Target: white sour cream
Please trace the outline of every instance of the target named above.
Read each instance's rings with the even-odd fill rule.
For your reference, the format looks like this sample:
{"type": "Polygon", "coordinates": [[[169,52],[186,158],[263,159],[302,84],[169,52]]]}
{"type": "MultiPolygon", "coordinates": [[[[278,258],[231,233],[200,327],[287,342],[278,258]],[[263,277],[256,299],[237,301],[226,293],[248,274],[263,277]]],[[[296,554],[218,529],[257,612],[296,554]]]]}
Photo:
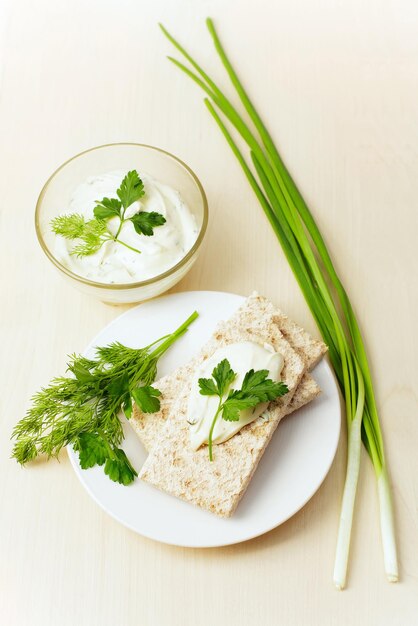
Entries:
{"type": "MultiPolygon", "coordinates": [[[[110,283],[127,283],[140,281],[152,278],[170,269],[182,259],[195,243],[198,234],[198,230],[194,217],[182,199],[179,192],[167,185],[160,182],[143,172],[138,173],[144,184],[145,194],[139,201],[134,203],[127,209],[125,217],[129,217],[141,210],[149,212],[154,211],[163,215],[166,219],[166,224],[154,228],[154,236],[138,235],[130,221],[124,222],[118,239],[139,250],[141,254],[132,251],[116,242],[107,241],[96,254],[78,258],[70,253],[77,242],[68,240],[60,236],[56,236],[55,256],[67,268],[79,275],[97,282],[110,283]]],[[[80,213],[88,220],[94,217],[93,211],[97,200],[101,200],[105,197],[117,198],[116,192],[127,171],[114,171],[89,178],[74,190],[68,207],[62,214],[80,213]]],[[[110,231],[115,235],[120,222],[117,216],[107,222],[110,231]]]]}
{"type": "MultiPolygon", "coordinates": [[[[269,378],[275,381],[279,381],[279,376],[282,370],[284,361],[282,355],[274,351],[273,347],[268,344],[261,345],[250,341],[229,345],[219,349],[208,359],[201,364],[194,376],[188,403],[187,419],[190,425],[190,440],[192,448],[196,450],[202,445],[208,443],[209,433],[219,402],[218,396],[204,396],[199,393],[198,378],[211,378],[212,372],[216,365],[225,358],[229,361],[231,367],[238,375],[232,384],[231,389],[240,389],[245,375],[251,369],[258,370],[265,369],[269,371],[269,378]]],[[[260,404],[254,408],[241,411],[239,421],[234,422],[225,420],[219,415],[213,433],[213,443],[218,444],[228,440],[246,425],[258,418],[266,409],[269,403],[260,404]]]]}

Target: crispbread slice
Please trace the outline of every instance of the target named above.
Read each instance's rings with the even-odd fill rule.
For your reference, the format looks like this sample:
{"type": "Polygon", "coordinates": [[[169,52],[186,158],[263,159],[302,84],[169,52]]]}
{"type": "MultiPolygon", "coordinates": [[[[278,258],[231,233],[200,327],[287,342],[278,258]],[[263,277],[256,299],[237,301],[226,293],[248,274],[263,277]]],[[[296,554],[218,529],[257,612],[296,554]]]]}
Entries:
{"type": "MultiPolygon", "coordinates": [[[[152,414],[143,414],[135,405],[130,422],[141,441],[147,450],[151,449],[160,434],[178,392],[179,386],[184,383],[187,370],[189,364],[178,368],[172,373],[158,380],[154,384],[162,393],[160,400],[160,410],[152,414]]],[[[275,323],[293,348],[298,352],[305,362],[306,367],[309,371],[327,351],[325,344],[315,339],[306,331],[291,320],[264,297],[254,293],[251,297],[253,313],[256,306],[257,315],[272,315],[275,323]]],[[[289,413],[300,408],[312,400],[320,393],[320,389],[309,374],[305,374],[302,379],[289,406],[289,413]]]]}
{"type": "Polygon", "coordinates": [[[296,390],[291,401],[287,407],[287,411],[284,415],[288,415],[309,403],[321,393],[321,389],[309,372],[306,372],[303,376],[301,381],[296,390]]]}
{"type": "Polygon", "coordinates": [[[304,359],[308,370],[313,368],[327,351],[327,346],[321,341],[315,339],[304,329],[293,321],[279,309],[275,307],[271,301],[255,292],[250,297],[253,307],[256,308],[260,315],[271,314],[275,323],[276,323],[282,333],[292,346],[304,359]]]}
{"type": "Polygon", "coordinates": [[[327,352],[327,346],[321,341],[314,339],[308,332],[298,325],[282,312],[276,309],[273,319],[280,329],[282,333],[288,340],[296,351],[303,356],[308,370],[311,370],[327,352]]]}
{"type": "Polygon", "coordinates": [[[185,368],[182,378],[187,383],[178,386],[174,394],[177,398],[171,412],[170,419],[166,420],[164,427],[140,473],[140,478],[169,493],[207,509],[221,516],[231,516],[248,484],[267,445],[281,418],[290,411],[289,405],[305,370],[304,361],[292,348],[273,322],[271,312],[260,316],[256,299],[251,296],[228,322],[220,324],[213,337],[189,366],[185,368]],[[253,341],[272,344],[276,351],[281,352],[284,358],[282,378],[289,388],[289,393],[271,404],[268,409],[268,419],[261,417],[245,427],[236,435],[221,445],[215,447],[214,462],[209,462],[207,445],[194,452],[190,447],[188,425],[186,420],[187,406],[192,381],[197,365],[212,355],[217,348],[240,341],[253,341]]]}

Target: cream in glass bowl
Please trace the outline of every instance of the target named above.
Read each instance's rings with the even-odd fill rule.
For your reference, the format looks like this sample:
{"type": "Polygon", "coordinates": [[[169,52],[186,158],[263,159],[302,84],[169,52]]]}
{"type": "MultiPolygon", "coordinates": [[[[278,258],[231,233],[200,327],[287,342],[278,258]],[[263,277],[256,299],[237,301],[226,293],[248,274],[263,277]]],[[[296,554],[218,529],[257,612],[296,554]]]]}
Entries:
{"type": "Polygon", "coordinates": [[[206,230],[208,215],[206,196],[196,175],[180,160],[167,152],[148,145],[124,143],[105,145],[85,151],[66,162],[51,176],[42,190],[37,203],[35,217],[36,232],[41,246],[49,259],[75,287],[106,302],[116,304],[137,302],[154,297],[173,287],[188,271],[195,261],[206,230]]]}

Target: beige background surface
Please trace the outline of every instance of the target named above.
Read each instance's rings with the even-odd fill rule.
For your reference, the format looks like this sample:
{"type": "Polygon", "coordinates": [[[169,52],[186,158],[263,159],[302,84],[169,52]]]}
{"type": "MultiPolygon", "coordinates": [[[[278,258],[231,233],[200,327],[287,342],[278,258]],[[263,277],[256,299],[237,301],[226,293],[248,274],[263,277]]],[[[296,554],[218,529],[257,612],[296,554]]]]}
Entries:
{"type": "Polygon", "coordinates": [[[394,625],[411,626],[418,623],[418,424],[415,392],[418,372],[416,360],[418,140],[418,19],[416,3],[385,0],[318,1],[248,0],[89,0],[3,0],[0,5],[0,91],[1,319],[0,622],[15,626],[175,625],[394,625]],[[364,454],[354,527],[348,589],[340,594],[332,588],[332,569],[345,462],[345,438],[330,473],[317,495],[291,520],[262,538],[234,547],[215,550],[188,550],[164,546],[137,536],[106,516],[82,489],[64,453],[60,463],[38,464],[22,471],[10,458],[9,431],[28,406],[29,396],[64,368],[66,353],[78,351],[121,310],[93,301],[71,289],[50,266],[38,247],[33,226],[34,205],[41,186],[50,173],[69,156],[94,145],[123,140],[151,143],[178,154],[197,172],[207,192],[210,206],[210,224],[202,256],[178,289],[216,289],[246,294],[255,288],[275,301],[314,333],[314,323],[269,226],[233,158],[202,105],[200,92],[163,58],[170,49],[155,25],[162,19],[226,85],[202,22],[208,13],[215,17],[221,36],[322,227],[362,323],[372,362],[394,488],[402,579],[398,585],[387,584],[383,573],[374,478],[368,459],[364,454]]]}

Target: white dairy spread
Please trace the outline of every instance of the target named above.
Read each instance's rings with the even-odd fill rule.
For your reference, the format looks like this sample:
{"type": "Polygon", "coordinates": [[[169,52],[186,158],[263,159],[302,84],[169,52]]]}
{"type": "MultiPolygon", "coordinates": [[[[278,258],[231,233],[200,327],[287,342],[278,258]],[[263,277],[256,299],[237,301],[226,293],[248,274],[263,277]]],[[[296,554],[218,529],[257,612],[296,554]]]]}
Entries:
{"type": "MultiPolygon", "coordinates": [[[[153,236],[145,236],[136,232],[131,221],[124,222],[118,238],[142,252],[139,254],[114,241],[106,241],[99,251],[92,255],[80,257],[70,254],[77,242],[56,236],[55,255],[60,262],[74,273],[97,282],[110,283],[125,283],[141,281],[154,277],[170,269],[182,259],[195,243],[198,234],[198,230],[194,217],[182,199],[179,192],[167,185],[160,182],[143,172],[138,173],[144,184],[145,194],[140,200],[134,203],[127,209],[125,217],[129,217],[141,210],[149,212],[155,211],[165,216],[166,224],[155,227],[153,236]]],[[[74,190],[69,205],[62,214],[79,213],[89,220],[94,217],[93,211],[97,202],[105,197],[117,198],[116,192],[127,171],[114,171],[89,178],[74,190]]],[[[108,228],[115,235],[120,222],[118,217],[113,217],[107,222],[108,228]]]]}
{"type": "MultiPolygon", "coordinates": [[[[198,378],[211,378],[213,369],[224,359],[228,360],[232,369],[237,375],[231,386],[231,389],[240,389],[245,375],[250,369],[259,370],[268,370],[270,379],[277,382],[283,367],[283,358],[281,354],[276,352],[272,346],[268,344],[261,345],[250,341],[228,345],[219,349],[208,359],[201,364],[194,376],[188,403],[187,420],[190,425],[190,440],[192,448],[196,450],[203,444],[208,444],[209,433],[219,402],[218,396],[204,396],[199,393],[198,378]]],[[[213,433],[213,443],[219,444],[229,439],[245,426],[259,417],[266,409],[269,403],[261,403],[254,408],[241,411],[239,421],[226,421],[219,416],[215,425],[213,433]]],[[[229,389],[224,398],[228,395],[229,389]]]]}

